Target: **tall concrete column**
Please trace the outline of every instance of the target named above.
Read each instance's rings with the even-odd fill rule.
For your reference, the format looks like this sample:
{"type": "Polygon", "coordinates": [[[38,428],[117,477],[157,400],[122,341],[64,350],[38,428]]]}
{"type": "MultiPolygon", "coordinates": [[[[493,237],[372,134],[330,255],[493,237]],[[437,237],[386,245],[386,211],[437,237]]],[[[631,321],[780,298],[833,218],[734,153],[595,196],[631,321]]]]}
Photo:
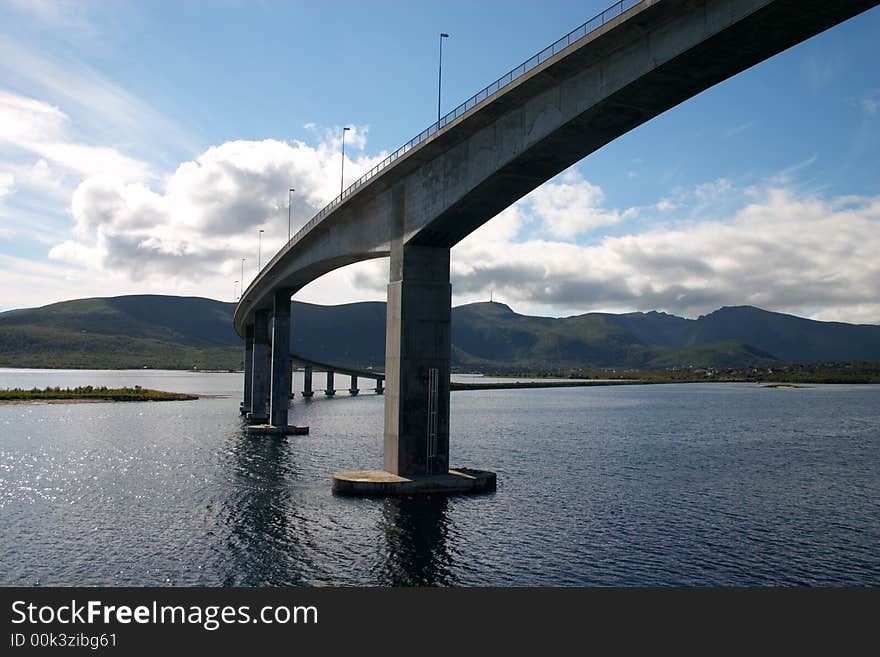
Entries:
{"type": "Polygon", "coordinates": [[[304,381],[303,398],[309,398],[313,396],[312,375],[312,366],[305,366],[304,371],[304,381]]]}
{"type": "Polygon", "coordinates": [[[291,291],[287,289],[276,290],[274,295],[271,362],[270,411],[269,423],[276,427],[286,427],[288,423],[288,412],[292,385],[291,378],[290,347],[291,305],[291,291]]]}
{"type": "MultiPolygon", "coordinates": [[[[392,495],[422,493],[475,492],[496,490],[496,474],[467,467],[449,471],[449,425],[451,326],[450,251],[445,246],[405,245],[406,225],[406,194],[403,185],[392,190],[390,269],[387,304],[384,439],[384,471],[362,470],[334,473],[332,490],[339,494],[366,495],[392,495]]],[[[383,393],[382,381],[377,380],[376,393],[383,393]]]]}
{"type": "Polygon", "coordinates": [[[254,329],[251,393],[251,411],[248,418],[256,422],[265,422],[268,418],[268,408],[270,365],[269,336],[268,324],[270,310],[259,310],[254,313],[254,329]]]}
{"type": "Polygon", "coordinates": [[[243,398],[240,410],[243,415],[251,412],[252,408],[251,396],[252,392],[253,351],[254,345],[254,326],[251,324],[246,326],[245,333],[244,362],[244,383],[243,398]]]}
{"type": "Polygon", "coordinates": [[[394,240],[391,251],[390,282],[388,288],[386,343],[386,383],[384,447],[384,467],[387,472],[400,475],[446,474],[449,466],[449,396],[451,337],[451,287],[449,279],[449,248],[403,245],[400,240],[394,240]]]}

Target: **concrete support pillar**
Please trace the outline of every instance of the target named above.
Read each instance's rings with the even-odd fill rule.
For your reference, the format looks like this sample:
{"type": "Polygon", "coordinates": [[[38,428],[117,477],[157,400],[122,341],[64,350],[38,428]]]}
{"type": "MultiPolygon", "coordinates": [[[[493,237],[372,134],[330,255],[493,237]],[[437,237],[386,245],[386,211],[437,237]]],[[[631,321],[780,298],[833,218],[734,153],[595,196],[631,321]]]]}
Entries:
{"type": "Polygon", "coordinates": [[[349,392],[352,395],[356,395],[359,393],[358,382],[358,377],[354,375],[350,375],[351,382],[349,392]]]}
{"type": "Polygon", "coordinates": [[[251,324],[246,326],[245,333],[244,362],[244,380],[243,399],[240,408],[241,415],[245,415],[251,412],[252,408],[251,396],[252,392],[253,351],[254,345],[254,326],[251,324]]]}
{"type": "Polygon", "coordinates": [[[449,248],[403,245],[400,240],[393,240],[391,252],[390,281],[388,289],[386,344],[386,379],[384,449],[384,467],[387,472],[399,475],[447,474],[449,462],[449,397],[451,338],[451,287],[449,277],[449,248]]]}
{"type": "Polygon", "coordinates": [[[259,310],[254,313],[254,334],[252,368],[251,397],[251,411],[247,418],[256,422],[265,422],[268,418],[268,408],[270,365],[269,334],[268,326],[270,310],[259,310]]]}
{"type": "Polygon", "coordinates": [[[315,394],[314,390],[312,390],[312,369],[311,365],[306,365],[303,371],[303,397],[308,398],[315,394]]]}
{"type": "Polygon", "coordinates": [[[376,386],[375,390],[376,394],[383,394],[384,392],[384,380],[382,379],[376,379],[376,386]]]}
{"type": "Polygon", "coordinates": [[[335,396],[334,379],[334,371],[327,371],[326,375],[326,379],[325,396],[335,396]]]}
{"type": "Polygon", "coordinates": [[[313,396],[312,377],[312,367],[307,365],[304,369],[304,388],[302,393],[304,398],[309,398],[313,396]]]}
{"type": "MultiPolygon", "coordinates": [[[[391,240],[386,331],[384,446],[384,470],[338,472],[333,475],[333,491],[338,494],[363,495],[405,495],[421,493],[482,492],[496,489],[496,474],[467,467],[449,471],[449,426],[451,327],[450,253],[448,248],[403,243],[407,232],[405,186],[399,185],[391,191],[391,240]]],[[[376,391],[382,393],[384,385],[377,379],[376,391]]]]}
{"type": "Polygon", "coordinates": [[[274,295],[272,337],[271,361],[270,412],[269,423],[273,426],[285,428],[288,424],[288,415],[291,387],[290,338],[291,312],[291,291],[287,289],[276,290],[274,295]]]}

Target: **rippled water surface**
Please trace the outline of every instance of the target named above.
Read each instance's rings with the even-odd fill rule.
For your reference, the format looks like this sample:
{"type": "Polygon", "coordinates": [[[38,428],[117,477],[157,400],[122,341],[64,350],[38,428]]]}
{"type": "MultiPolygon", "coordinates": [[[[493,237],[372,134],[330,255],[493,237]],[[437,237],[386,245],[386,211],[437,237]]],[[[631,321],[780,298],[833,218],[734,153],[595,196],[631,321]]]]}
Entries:
{"type": "MultiPolygon", "coordinates": [[[[0,406],[0,585],[86,585],[880,585],[880,386],[812,386],[800,389],[767,389],[745,384],[705,384],[463,392],[452,393],[452,464],[496,470],[498,492],[473,497],[367,500],[333,497],[329,477],[338,470],[381,467],[383,398],[367,390],[358,397],[295,399],[292,409],[297,422],[311,425],[310,436],[282,438],[245,438],[237,410],[242,375],[175,372],[76,372],[0,370],[0,386],[133,385],[222,396],[190,402],[0,406]]],[[[347,378],[337,376],[337,388],[349,387],[347,378]]]]}

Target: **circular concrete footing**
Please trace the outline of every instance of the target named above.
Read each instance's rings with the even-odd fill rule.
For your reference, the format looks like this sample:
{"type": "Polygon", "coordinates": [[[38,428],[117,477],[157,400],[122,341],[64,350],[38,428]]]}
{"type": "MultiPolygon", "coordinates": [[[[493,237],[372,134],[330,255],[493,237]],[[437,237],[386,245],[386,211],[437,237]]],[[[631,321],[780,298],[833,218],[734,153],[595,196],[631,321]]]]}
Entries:
{"type": "Polygon", "coordinates": [[[246,433],[249,435],[304,435],[309,433],[309,426],[297,426],[293,425],[281,426],[277,426],[266,424],[259,424],[246,427],[246,433]]]}
{"type": "Polygon", "coordinates": [[[494,491],[496,487],[496,474],[492,472],[467,468],[450,469],[447,474],[402,476],[383,471],[350,471],[333,474],[332,485],[332,492],[343,495],[366,496],[390,496],[435,493],[452,494],[462,494],[494,491]]]}

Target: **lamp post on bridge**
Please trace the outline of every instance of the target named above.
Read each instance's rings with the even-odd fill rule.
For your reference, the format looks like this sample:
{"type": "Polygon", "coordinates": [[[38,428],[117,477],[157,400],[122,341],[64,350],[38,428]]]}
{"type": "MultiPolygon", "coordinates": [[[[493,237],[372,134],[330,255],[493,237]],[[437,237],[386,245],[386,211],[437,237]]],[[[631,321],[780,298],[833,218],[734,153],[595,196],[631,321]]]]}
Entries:
{"type": "Polygon", "coordinates": [[[258,267],[257,276],[261,269],[261,242],[262,234],[265,232],[264,229],[259,229],[258,238],[258,267]]]}
{"type": "Polygon", "coordinates": [[[288,243],[291,238],[291,199],[292,193],[296,191],[293,187],[289,189],[288,204],[288,243]]]}
{"type": "Polygon", "coordinates": [[[345,143],[345,133],[350,130],[350,127],[344,127],[342,131],[342,158],[341,169],[340,192],[340,197],[343,193],[344,177],[344,165],[345,143]]]}
{"type": "Polygon", "coordinates": [[[244,273],[244,262],[245,262],[247,258],[242,256],[241,261],[241,277],[240,279],[242,287],[242,292],[243,294],[244,273]]]}
{"type": "Polygon", "coordinates": [[[238,301],[238,287],[239,281],[237,280],[235,281],[234,282],[234,290],[233,295],[234,301],[238,301]]]}
{"type": "Polygon", "coordinates": [[[438,130],[439,128],[439,123],[441,116],[441,99],[442,77],[442,46],[444,38],[449,38],[449,34],[441,33],[439,40],[439,56],[438,79],[438,107],[437,114],[438,130]]]}

